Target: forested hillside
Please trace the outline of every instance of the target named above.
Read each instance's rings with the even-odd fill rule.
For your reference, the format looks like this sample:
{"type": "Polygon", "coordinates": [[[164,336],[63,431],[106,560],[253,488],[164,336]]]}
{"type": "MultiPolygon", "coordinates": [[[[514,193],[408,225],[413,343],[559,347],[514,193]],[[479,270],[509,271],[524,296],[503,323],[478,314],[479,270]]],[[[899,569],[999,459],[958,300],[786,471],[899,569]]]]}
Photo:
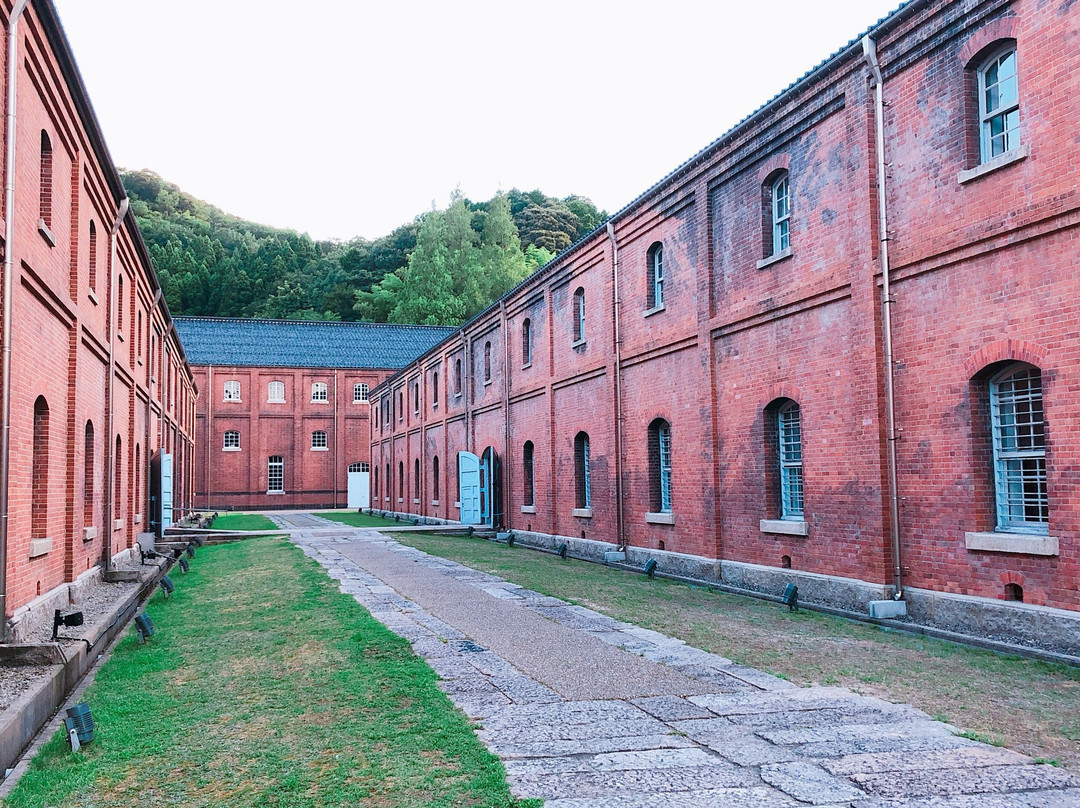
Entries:
{"type": "Polygon", "coordinates": [[[425,212],[374,242],[359,238],[346,242],[314,241],[308,235],[245,221],[193,197],[149,171],[124,171],[122,177],[171,311],[177,315],[193,315],[456,324],[467,319],[574,241],[600,224],[607,216],[584,197],[551,198],[538,191],[522,192],[515,189],[478,204],[456,194],[447,210],[425,212]]]}

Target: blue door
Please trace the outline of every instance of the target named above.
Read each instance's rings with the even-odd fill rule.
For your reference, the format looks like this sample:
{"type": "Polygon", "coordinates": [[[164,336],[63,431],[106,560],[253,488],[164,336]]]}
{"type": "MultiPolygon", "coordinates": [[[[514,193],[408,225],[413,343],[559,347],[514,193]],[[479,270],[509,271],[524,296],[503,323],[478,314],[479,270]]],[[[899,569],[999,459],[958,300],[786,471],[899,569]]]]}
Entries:
{"type": "Polygon", "coordinates": [[[161,457],[161,527],[164,529],[173,526],[173,459],[171,454],[163,453],[161,457]]]}
{"type": "Polygon", "coordinates": [[[480,524],[481,519],[481,483],[480,460],[477,455],[467,452],[458,452],[459,491],[460,505],[460,523],[468,525],[480,524]]]}

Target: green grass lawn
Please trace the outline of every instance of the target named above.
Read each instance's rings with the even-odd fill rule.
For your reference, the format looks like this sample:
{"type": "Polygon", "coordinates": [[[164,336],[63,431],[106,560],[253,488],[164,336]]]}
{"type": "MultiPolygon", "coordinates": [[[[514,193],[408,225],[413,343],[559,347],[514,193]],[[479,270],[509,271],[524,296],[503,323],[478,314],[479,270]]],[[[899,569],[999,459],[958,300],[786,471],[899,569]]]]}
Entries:
{"type": "Polygon", "coordinates": [[[167,603],[158,592],[147,607],[158,633],[141,646],[130,628],[85,694],[97,724],[97,739],[74,755],[60,732],[47,743],[4,805],[13,808],[57,807],[170,806],[228,808],[235,806],[446,806],[538,806],[536,801],[517,803],[509,793],[502,765],[477,741],[466,719],[437,688],[435,673],[413,654],[407,642],[389,632],[286,540],[270,536],[200,549],[187,576],[175,573],[176,593],[167,603]]]}
{"type": "Polygon", "coordinates": [[[221,513],[214,521],[210,528],[217,530],[278,530],[277,526],[268,518],[259,514],[237,513],[221,513]]]}
{"type": "Polygon", "coordinates": [[[626,572],[473,538],[399,532],[395,540],[502,577],[536,591],[580,604],[617,618],[683,639],[688,643],[801,684],[839,685],[895,702],[912,703],[929,714],[954,724],[981,740],[1003,744],[1043,760],[1080,770],[1080,669],[1009,656],[901,633],[804,610],[794,613],[776,604],[626,572]]]}
{"type": "Polygon", "coordinates": [[[372,516],[352,511],[339,511],[337,512],[317,512],[318,516],[354,527],[389,527],[406,525],[410,522],[395,522],[392,518],[388,519],[376,516],[372,516]]]}

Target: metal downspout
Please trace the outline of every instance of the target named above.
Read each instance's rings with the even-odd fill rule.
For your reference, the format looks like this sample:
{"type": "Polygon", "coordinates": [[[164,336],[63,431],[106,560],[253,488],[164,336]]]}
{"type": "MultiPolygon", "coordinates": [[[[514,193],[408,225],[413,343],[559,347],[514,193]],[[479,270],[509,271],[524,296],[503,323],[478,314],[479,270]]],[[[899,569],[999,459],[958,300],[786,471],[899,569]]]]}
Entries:
{"type": "Polygon", "coordinates": [[[903,596],[900,530],[900,499],[898,481],[896,444],[899,439],[895,414],[894,371],[891,308],[894,302],[890,288],[889,240],[887,220],[886,176],[884,128],[883,78],[877,54],[875,41],[868,34],[862,41],[864,58],[874,78],[878,212],[882,287],[882,322],[885,371],[885,393],[888,471],[890,495],[890,522],[894,569],[894,600],[900,600],[903,596]]]}
{"type": "Polygon", "coordinates": [[[206,499],[205,508],[210,511],[212,500],[212,467],[211,463],[212,453],[213,415],[213,365],[208,365],[208,377],[206,394],[207,398],[206,441],[206,499]]]}
{"type": "Polygon", "coordinates": [[[509,470],[511,466],[511,435],[509,402],[510,392],[510,373],[511,365],[509,349],[508,323],[505,299],[500,302],[502,321],[502,327],[504,347],[504,363],[503,376],[504,452],[500,470],[502,477],[500,484],[500,494],[503,501],[503,519],[501,527],[508,530],[511,526],[510,519],[511,486],[509,478],[509,470]]]}
{"type": "Polygon", "coordinates": [[[609,220],[605,226],[612,248],[613,264],[614,372],[615,396],[615,440],[616,444],[615,467],[615,485],[617,532],[617,543],[619,550],[626,550],[623,491],[623,424],[621,378],[621,355],[620,304],[618,264],[618,246],[613,225],[609,220]]]}
{"type": "Polygon", "coordinates": [[[7,641],[7,557],[9,514],[9,485],[12,330],[14,253],[13,249],[14,225],[15,177],[14,169],[17,86],[17,45],[18,21],[30,0],[18,0],[14,5],[7,26],[7,49],[6,94],[7,108],[5,132],[5,220],[2,342],[3,346],[2,373],[0,380],[3,392],[0,408],[0,622],[0,641],[7,641]]]}
{"type": "Polygon", "coordinates": [[[106,399],[107,414],[106,419],[105,475],[106,483],[106,514],[103,547],[103,571],[107,573],[111,570],[111,561],[115,515],[113,511],[115,465],[113,432],[114,424],[115,342],[116,330],[115,326],[116,312],[121,304],[118,298],[114,301],[114,294],[117,290],[116,242],[119,229],[129,209],[130,201],[126,196],[120,203],[116,218],[110,230],[109,287],[108,325],[107,326],[109,351],[108,375],[106,399]]]}
{"type": "Polygon", "coordinates": [[[332,452],[332,485],[333,491],[332,498],[334,510],[338,507],[338,484],[339,480],[338,471],[339,455],[338,438],[339,434],[338,423],[338,370],[335,368],[333,378],[334,382],[333,431],[334,438],[332,452]]]}

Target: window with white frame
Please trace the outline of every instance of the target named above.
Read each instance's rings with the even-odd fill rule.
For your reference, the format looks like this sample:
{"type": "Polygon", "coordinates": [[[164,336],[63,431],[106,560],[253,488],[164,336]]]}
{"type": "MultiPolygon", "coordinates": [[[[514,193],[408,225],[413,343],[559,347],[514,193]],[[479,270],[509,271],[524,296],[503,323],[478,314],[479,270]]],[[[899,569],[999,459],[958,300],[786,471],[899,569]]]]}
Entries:
{"type": "Polygon", "coordinates": [[[227,451],[232,450],[238,450],[241,448],[240,441],[240,432],[234,430],[224,431],[223,450],[227,451]]]}
{"type": "Polygon", "coordinates": [[[322,382],[316,382],[312,384],[311,393],[311,402],[327,402],[328,400],[327,384],[322,382]]]}
{"type": "Polygon", "coordinates": [[[590,452],[590,442],[588,434],[580,431],[575,438],[574,449],[575,473],[575,493],[576,509],[591,508],[590,452]]]}
{"type": "Polygon", "coordinates": [[[574,293],[573,298],[573,342],[580,342],[585,340],[585,290],[579,287],[574,293]]]}
{"type": "Polygon", "coordinates": [[[312,432],[311,445],[311,450],[322,450],[328,448],[327,431],[317,430],[312,432]]]}
{"type": "Polygon", "coordinates": [[[224,382],[224,401],[241,401],[241,386],[239,380],[229,380],[224,382]]]}
{"type": "Polygon", "coordinates": [[[357,462],[349,465],[348,470],[349,473],[367,473],[371,470],[368,462],[357,462]]]}
{"type": "Polygon", "coordinates": [[[535,449],[532,441],[526,441],[523,448],[523,505],[528,506],[534,506],[535,498],[534,457],[535,449]]]}
{"type": "Polygon", "coordinates": [[[284,493],[284,476],[283,471],[284,465],[283,456],[270,456],[268,459],[268,493],[284,493]]]}
{"type": "Polygon", "coordinates": [[[1016,44],[1010,43],[987,59],[978,70],[981,162],[986,162],[1001,154],[1011,151],[1020,145],[1020,123],[1016,44]]]}
{"type": "Polygon", "coordinates": [[[285,403],[285,386],[283,382],[274,380],[268,383],[267,396],[268,403],[285,403]]]}
{"type": "Polygon", "coordinates": [[[997,530],[1011,532],[1046,533],[1048,529],[1048,495],[1041,370],[1030,365],[1014,364],[992,379],[990,385],[991,417],[997,514],[997,530]]]}
{"type": "Polygon", "coordinates": [[[354,385],[353,396],[353,403],[361,403],[368,402],[369,394],[369,386],[365,383],[358,383],[354,385]]]}
{"type": "Polygon", "coordinates": [[[773,180],[770,187],[771,213],[771,255],[777,255],[790,248],[790,183],[788,171],[781,171],[773,180]]]}
{"type": "Polygon", "coordinates": [[[651,508],[654,513],[672,513],[672,454],[670,425],[666,420],[657,418],[649,426],[649,471],[651,494],[651,508]]]}
{"type": "Polygon", "coordinates": [[[663,245],[657,242],[650,247],[647,256],[648,273],[647,282],[647,308],[651,309],[660,307],[664,305],[664,280],[663,245]]]}
{"type": "Polygon", "coordinates": [[[794,402],[789,402],[779,409],[777,416],[779,448],[780,500],[782,519],[802,520],[804,514],[803,505],[803,478],[801,436],[801,418],[799,405],[794,402]]]}
{"type": "Polygon", "coordinates": [[[532,361],[532,336],[531,319],[527,318],[523,321],[522,330],[522,367],[531,365],[532,361]]]}

